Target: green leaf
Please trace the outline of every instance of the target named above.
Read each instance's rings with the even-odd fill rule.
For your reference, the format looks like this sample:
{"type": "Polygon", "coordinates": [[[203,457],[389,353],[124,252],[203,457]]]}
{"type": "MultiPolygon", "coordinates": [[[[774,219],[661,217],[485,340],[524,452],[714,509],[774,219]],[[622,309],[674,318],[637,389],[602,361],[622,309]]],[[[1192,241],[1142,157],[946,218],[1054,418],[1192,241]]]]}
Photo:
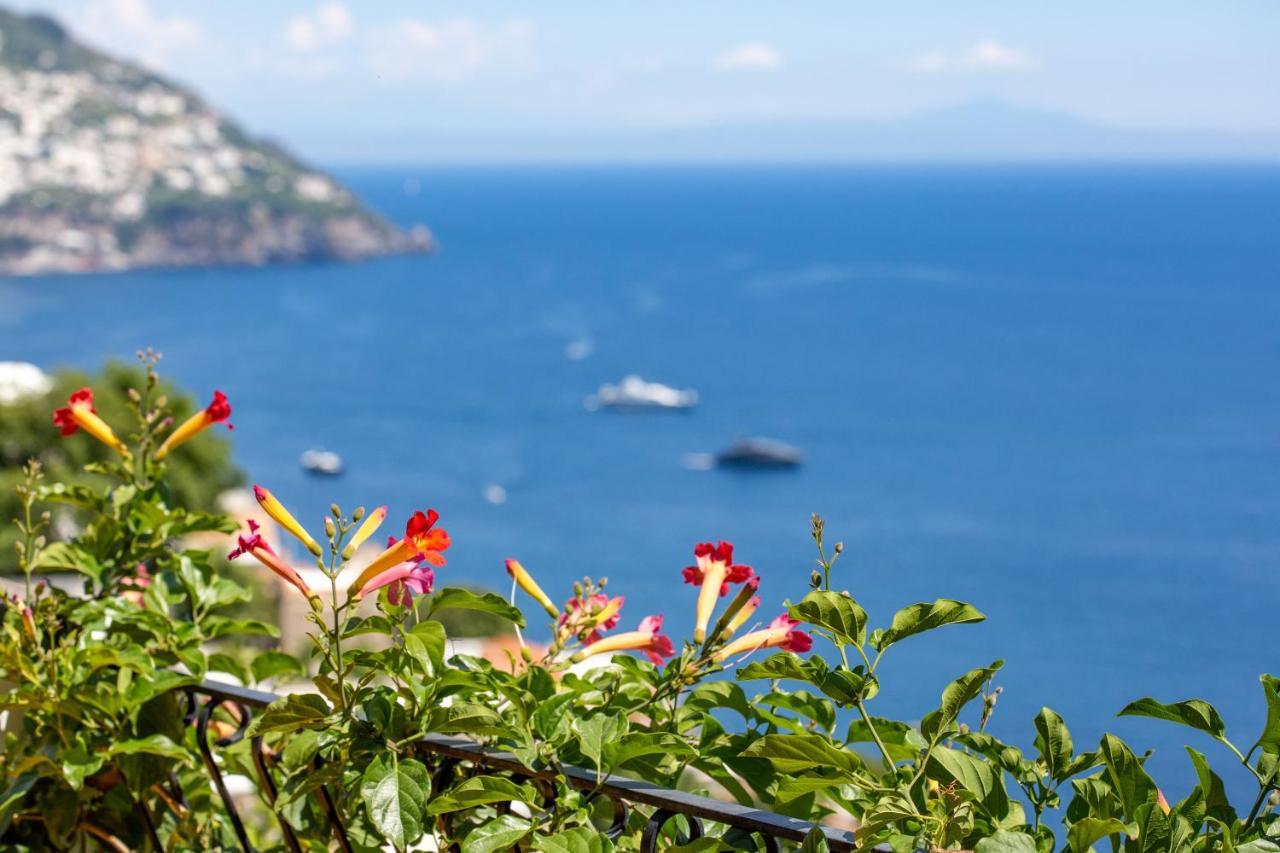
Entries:
{"type": "Polygon", "coordinates": [[[1003,665],[1003,660],[997,660],[988,666],[974,669],[949,684],[943,691],[939,709],[930,713],[923,718],[920,726],[922,734],[933,743],[941,738],[956,720],[962,708],[978,696],[981,692],[983,686],[1003,665]]]}
{"type": "Polygon", "coordinates": [[[812,681],[812,673],[804,660],[795,654],[784,652],[775,654],[763,660],[752,662],[735,672],[740,681],[767,679],[788,679],[807,682],[812,681]]]}
{"type": "Polygon", "coordinates": [[[105,756],[99,753],[90,754],[82,743],[75,743],[71,749],[62,751],[62,773],[70,787],[79,791],[84,786],[84,780],[98,771],[104,764],[105,756]]]}
{"type": "Polygon", "coordinates": [[[247,683],[250,679],[249,671],[239,659],[228,654],[219,652],[209,655],[207,661],[207,673],[223,673],[232,676],[242,683],[247,683]]]}
{"type": "Polygon", "coordinates": [[[865,641],[868,617],[864,609],[848,594],[821,590],[815,590],[807,594],[803,600],[789,608],[789,613],[792,618],[826,629],[842,642],[862,646],[865,641]]]}
{"type": "Polygon", "coordinates": [[[861,823],[854,836],[860,841],[873,837],[893,824],[919,820],[920,815],[912,804],[899,795],[889,795],[876,802],[875,806],[864,815],[861,823]]]}
{"type": "Polygon", "coordinates": [[[292,694],[273,702],[252,722],[247,733],[249,737],[275,732],[287,733],[303,729],[320,727],[330,713],[330,707],[324,698],[317,694],[292,694]]]}
{"type": "MultiPolygon", "coordinates": [[[[879,737],[894,762],[915,758],[927,747],[927,743],[915,728],[906,723],[873,716],[871,720],[879,737]]],[[[845,740],[852,743],[875,743],[875,739],[870,728],[864,720],[856,718],[850,723],[845,740]]]]}
{"type": "Polygon", "coordinates": [[[953,781],[976,798],[997,821],[1008,815],[1009,803],[1000,769],[970,754],[939,745],[931,752],[928,767],[931,777],[935,778],[942,777],[939,781],[948,782],[953,781]]]}
{"type": "Polygon", "coordinates": [[[532,830],[532,826],[527,820],[511,815],[503,815],[473,829],[462,841],[460,853],[495,853],[514,849],[517,843],[527,836],[532,830]]]}
{"type": "Polygon", "coordinates": [[[815,825],[806,835],[799,849],[800,853],[828,853],[829,847],[825,835],[821,829],[815,825]]]}
{"type": "Polygon", "coordinates": [[[875,640],[876,649],[882,650],[907,637],[926,632],[950,624],[976,623],[985,620],[985,615],[969,604],[951,599],[938,599],[932,603],[924,602],[913,604],[898,611],[895,615],[889,628],[881,633],[875,640]]]}
{"type": "Polygon", "coordinates": [[[108,756],[130,755],[143,753],[177,759],[185,761],[188,757],[187,750],[163,734],[154,734],[144,738],[124,740],[114,743],[108,750],[108,756]]]}
{"type": "Polygon", "coordinates": [[[259,654],[250,665],[255,684],[285,674],[294,676],[303,674],[301,664],[292,656],[280,651],[269,651],[259,654]]]}
{"type": "Polygon", "coordinates": [[[1120,834],[1136,837],[1137,829],[1136,825],[1128,825],[1115,818],[1099,818],[1090,816],[1075,822],[1068,829],[1068,847],[1071,853],[1087,853],[1097,841],[1108,836],[1120,834]]]}
{"type": "Polygon", "coordinates": [[[612,853],[615,849],[614,844],[603,834],[585,826],[578,826],[548,836],[534,835],[531,849],[540,853],[612,853]]]}
{"type": "Polygon", "coordinates": [[[779,779],[778,785],[774,798],[775,805],[780,806],[790,802],[800,797],[817,792],[823,792],[832,791],[848,784],[847,777],[813,776],[798,776],[786,775],[779,779]]]}
{"type": "Polygon", "coordinates": [[[1191,699],[1168,704],[1162,703],[1149,696],[1131,703],[1120,712],[1118,716],[1143,716],[1182,724],[1203,731],[1220,740],[1225,739],[1225,726],[1217,710],[1209,703],[1199,699],[1191,699]]]}
{"type": "Polygon", "coordinates": [[[1266,719],[1262,733],[1257,742],[1257,746],[1266,752],[1274,754],[1280,753],[1280,678],[1264,673],[1260,678],[1263,687],[1267,710],[1266,719]]]}
{"type": "Polygon", "coordinates": [[[508,727],[501,716],[487,706],[473,703],[459,703],[454,705],[436,708],[432,713],[427,730],[449,734],[500,735],[507,733],[508,727]]]}
{"type": "Polygon", "coordinates": [[[429,677],[443,671],[446,640],[444,627],[438,621],[426,620],[417,624],[404,635],[405,650],[421,665],[429,677]]]}
{"type": "Polygon", "coordinates": [[[998,830],[992,836],[979,840],[975,846],[974,853],[1037,853],[1038,849],[1034,838],[1026,833],[1006,830],[998,830]]]}
{"type": "Polygon", "coordinates": [[[1205,756],[1192,748],[1185,747],[1193,763],[1198,779],[1198,787],[1203,796],[1207,815],[1226,824],[1233,824],[1238,817],[1226,794],[1223,781],[1211,768],[1205,756]]]}
{"type": "Polygon", "coordinates": [[[1035,745],[1045,766],[1048,776],[1056,782],[1065,780],[1064,770],[1069,766],[1073,753],[1073,744],[1070,733],[1061,717],[1051,709],[1043,706],[1034,721],[1036,733],[1035,745]]]}
{"type": "Polygon", "coordinates": [[[534,793],[504,778],[493,776],[478,776],[467,779],[448,791],[439,795],[432,801],[427,809],[427,814],[432,816],[449,813],[488,804],[502,802],[520,802],[528,804],[536,801],[534,793]]]}
{"type": "Polygon", "coordinates": [[[363,774],[360,786],[360,795],[370,820],[386,840],[401,850],[416,841],[424,832],[424,809],[431,790],[429,770],[418,761],[411,759],[397,760],[394,754],[383,754],[374,759],[363,774]]]}
{"type": "Polygon", "coordinates": [[[1235,853],[1280,853],[1280,845],[1267,839],[1260,838],[1243,844],[1237,845],[1234,849],[1235,853]]]}
{"type": "Polygon", "coordinates": [[[767,734],[752,743],[741,753],[747,757],[767,759],[779,773],[802,773],[818,767],[831,767],[846,773],[857,773],[864,768],[862,760],[853,752],[839,747],[825,738],[815,734],[767,734]]]}
{"type": "MultiPolygon", "coordinates": [[[[709,681],[700,683],[691,690],[685,702],[685,707],[704,711],[716,708],[727,708],[735,711],[746,720],[752,720],[753,711],[744,691],[739,685],[731,681],[709,681]]],[[[787,654],[780,656],[795,657],[787,654]]]]}
{"type": "Polygon", "coordinates": [[[1155,783],[1143,768],[1140,761],[1123,741],[1111,734],[1105,734],[1102,739],[1099,752],[1106,766],[1108,778],[1123,807],[1125,816],[1134,817],[1139,807],[1154,802],[1157,797],[1157,789],[1155,783]]]}
{"type": "Polygon", "coordinates": [[[680,757],[689,757],[695,754],[693,749],[682,739],[672,734],[660,732],[637,732],[627,734],[617,741],[607,743],[604,752],[605,763],[610,769],[620,767],[635,759],[652,755],[668,755],[680,757]]]}
{"type": "Polygon", "coordinates": [[[851,669],[840,666],[825,673],[816,683],[817,688],[837,702],[847,706],[855,705],[860,701],[874,697],[878,691],[878,681],[874,675],[868,675],[866,669],[861,663],[851,669]]]}
{"type": "Polygon", "coordinates": [[[603,756],[607,747],[617,741],[627,732],[628,724],[625,718],[619,715],[598,713],[581,721],[578,726],[579,743],[582,754],[593,760],[599,772],[604,770],[603,756]]]}
{"type": "Polygon", "coordinates": [[[40,777],[34,773],[23,773],[13,780],[0,795],[0,835],[6,831],[12,819],[12,814],[22,807],[27,792],[33,787],[40,777]]]}
{"type": "Polygon", "coordinates": [[[429,618],[438,611],[446,609],[463,609],[490,613],[498,615],[512,622],[518,627],[522,628],[526,626],[525,619],[519,610],[495,593],[478,593],[462,588],[451,587],[442,589],[430,596],[427,614],[429,618]]]}

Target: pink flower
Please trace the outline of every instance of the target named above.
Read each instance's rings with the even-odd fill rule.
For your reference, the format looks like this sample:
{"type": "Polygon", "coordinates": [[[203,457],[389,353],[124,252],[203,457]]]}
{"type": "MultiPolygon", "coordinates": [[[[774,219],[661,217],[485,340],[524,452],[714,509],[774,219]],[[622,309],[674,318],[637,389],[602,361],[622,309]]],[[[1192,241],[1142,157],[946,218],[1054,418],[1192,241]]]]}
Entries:
{"type": "Polygon", "coordinates": [[[749,566],[732,564],[733,545],[722,540],[718,544],[700,543],[694,549],[696,565],[685,568],[682,573],[686,583],[700,586],[699,596],[697,601],[694,640],[699,643],[705,639],[706,629],[716,605],[717,598],[727,595],[730,583],[742,583],[756,576],[749,566]]]}
{"type": "Polygon", "coordinates": [[[388,587],[388,599],[392,604],[403,605],[410,603],[413,594],[422,595],[431,593],[434,585],[434,569],[423,562],[407,561],[385,571],[371,579],[361,590],[362,596],[386,586],[388,587]]]}
{"type": "Polygon", "coordinates": [[[235,559],[246,554],[250,555],[285,581],[293,586],[311,602],[313,607],[318,607],[319,597],[308,586],[295,569],[284,562],[270,547],[258,532],[259,526],[254,520],[248,519],[249,535],[239,535],[237,547],[228,554],[228,559],[235,559]]]}
{"type": "Polygon", "coordinates": [[[557,621],[562,636],[575,635],[585,630],[590,629],[583,641],[589,644],[597,641],[602,637],[600,632],[614,628],[618,623],[624,600],[622,596],[611,598],[603,593],[595,593],[584,601],[575,597],[567,601],[557,621]]]}
{"type": "Polygon", "coordinates": [[[632,650],[642,651],[654,666],[661,666],[665,659],[674,655],[674,647],[670,638],[660,633],[663,620],[662,615],[653,615],[644,618],[640,623],[637,630],[618,634],[599,640],[585,647],[573,656],[573,661],[577,662],[598,654],[632,650]]]}
{"type": "Polygon", "coordinates": [[[749,633],[727,644],[713,656],[717,663],[739,653],[750,653],[760,649],[771,648],[780,648],[795,653],[808,652],[812,646],[812,637],[794,628],[801,623],[784,613],[773,620],[766,629],[749,633]]]}

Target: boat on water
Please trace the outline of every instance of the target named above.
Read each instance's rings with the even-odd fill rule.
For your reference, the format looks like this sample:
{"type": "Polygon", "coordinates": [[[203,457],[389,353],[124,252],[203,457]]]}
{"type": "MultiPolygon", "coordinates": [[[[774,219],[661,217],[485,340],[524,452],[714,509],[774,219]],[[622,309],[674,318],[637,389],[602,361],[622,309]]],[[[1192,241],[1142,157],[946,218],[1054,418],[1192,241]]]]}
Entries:
{"type": "Polygon", "coordinates": [[[628,375],[616,384],[602,384],[595,394],[586,398],[585,403],[587,409],[593,411],[604,408],[628,411],[653,410],[690,410],[698,404],[698,393],[692,389],[679,389],[656,382],[649,382],[636,375],[628,375]]]}
{"type": "Polygon", "coordinates": [[[741,468],[794,468],[802,464],[803,454],[798,448],[780,441],[759,437],[743,437],[738,439],[728,448],[714,455],[714,464],[720,467],[741,468]]]}
{"type": "Polygon", "coordinates": [[[310,473],[323,476],[336,476],[342,473],[344,469],[344,464],[339,454],[326,450],[313,448],[302,453],[299,460],[299,465],[310,473]]]}

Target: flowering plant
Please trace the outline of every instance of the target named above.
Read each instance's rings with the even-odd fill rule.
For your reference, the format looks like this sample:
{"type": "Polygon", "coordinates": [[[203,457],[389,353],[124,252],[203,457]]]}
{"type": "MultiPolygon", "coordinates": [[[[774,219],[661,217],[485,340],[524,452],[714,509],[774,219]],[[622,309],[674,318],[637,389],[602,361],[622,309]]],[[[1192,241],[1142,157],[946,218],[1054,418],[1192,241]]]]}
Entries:
{"type": "MultiPolygon", "coordinates": [[[[1046,707],[1033,719],[1030,751],[998,740],[986,730],[999,698],[1000,660],[964,673],[944,688],[938,707],[909,723],[872,713],[893,648],[928,632],[985,619],[973,605],[948,599],[909,604],[878,629],[854,596],[831,587],[842,544],[827,551],[821,518],[811,524],[818,559],[805,596],[763,612],[763,580],[724,540],[694,545],[694,564],[669,576],[689,583],[694,633],[679,643],[664,632],[663,614],[633,615],[605,579],[583,578],[559,604],[519,559],[505,561],[512,597],[437,585],[453,543],[434,508],[412,512],[375,556],[360,551],[387,523],[388,511],[330,508],[318,537],[264,486],[253,489],[261,515],[248,521],[226,556],[280,578],[307,614],[313,653],[303,662],[271,650],[246,663],[217,643],[275,631],[228,612],[248,594],[218,571],[213,555],[180,544],[190,532],[235,532],[228,520],[176,507],[164,485],[167,458],[231,413],[224,394],[173,429],[149,362],[146,385],[133,396],[136,429],[123,438],[95,411],[92,391],[76,392],[52,419],[68,440],[82,432],[112,452],[93,468],[114,482],[104,491],[44,483],[33,464],[21,489],[18,556],[25,587],[0,605],[0,709],[12,715],[1,760],[0,839],[13,850],[97,844],[107,848],[221,849],[235,844],[199,761],[213,762],[190,725],[184,690],[214,671],[261,680],[284,674],[305,677],[309,689],[281,697],[248,724],[245,740],[223,753],[224,768],[248,775],[252,766],[276,781],[258,792],[262,809],[251,829],[257,845],[326,849],[331,828],[341,824],[351,849],[595,851],[636,850],[648,816],[640,809],[612,813],[600,783],[615,773],[855,829],[858,842],[902,851],[973,850],[977,853],[1086,853],[1105,839],[1127,853],[1280,853],[1276,790],[1280,780],[1280,678],[1262,676],[1267,720],[1247,752],[1229,740],[1219,712],[1202,700],[1134,702],[1120,712],[1188,725],[1220,743],[1258,787],[1247,808],[1236,809],[1206,756],[1189,748],[1194,777],[1190,795],[1172,805],[1129,745],[1109,734],[1093,750],[1077,751],[1063,718],[1046,707]],[[521,641],[499,664],[452,648],[440,616],[445,610],[484,613],[528,632],[520,594],[546,617],[545,646],[521,641]],[[515,755],[520,773],[444,760],[429,745],[441,736],[465,738],[515,755]],[[70,542],[46,544],[47,501],[83,507],[91,521],[70,542]],[[298,566],[263,534],[267,518],[298,541],[315,567],[298,566]],[[57,570],[79,573],[84,592],[73,595],[32,576],[57,570]],[[581,769],[594,776],[596,786],[583,790],[581,769]]],[[[724,826],[690,839],[676,819],[660,828],[662,849],[689,851],[778,849],[767,840],[724,826]]],[[[244,717],[221,709],[208,728],[221,744],[244,717]]],[[[827,842],[814,830],[801,849],[820,852],[827,842]]]]}
{"type": "Polygon", "coordinates": [[[39,462],[30,463],[18,492],[21,511],[16,549],[23,589],[0,600],[0,709],[9,716],[0,763],[5,778],[0,797],[0,827],[7,849],[68,849],[90,843],[112,849],[139,849],[148,841],[134,811],[140,806],[161,817],[154,830],[170,847],[214,846],[223,840],[216,814],[183,803],[178,786],[195,800],[207,786],[185,718],[183,687],[198,683],[211,671],[244,672],[242,662],[216,646],[228,637],[275,634],[271,626],[234,617],[234,607],[248,599],[248,590],[215,571],[219,562],[211,553],[178,544],[190,534],[230,531],[228,519],[176,506],[165,484],[166,466],[156,448],[175,448],[205,427],[173,426],[150,355],[145,356],[146,382],[129,396],[135,419],[130,435],[122,436],[96,413],[91,389],[77,391],[53,415],[53,426],[71,442],[80,431],[111,450],[113,459],[88,466],[107,484],[104,488],[45,482],[39,462]],[[77,507],[89,521],[69,541],[48,543],[51,506],[77,507]]]}

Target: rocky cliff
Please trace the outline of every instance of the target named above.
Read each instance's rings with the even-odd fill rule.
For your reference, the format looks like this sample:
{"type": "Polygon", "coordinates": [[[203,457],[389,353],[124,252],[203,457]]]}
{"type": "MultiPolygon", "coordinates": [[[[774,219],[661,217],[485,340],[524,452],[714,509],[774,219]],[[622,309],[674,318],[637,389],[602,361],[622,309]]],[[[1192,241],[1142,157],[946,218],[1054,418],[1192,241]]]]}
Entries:
{"type": "Polygon", "coordinates": [[[332,177],[306,166],[277,145],[252,138],[192,92],[131,63],[112,58],[79,43],[57,22],[41,15],[18,15],[0,9],[0,274],[26,274],[201,265],[249,265],[320,260],[354,260],[431,248],[425,228],[404,232],[365,207],[332,177]]]}

